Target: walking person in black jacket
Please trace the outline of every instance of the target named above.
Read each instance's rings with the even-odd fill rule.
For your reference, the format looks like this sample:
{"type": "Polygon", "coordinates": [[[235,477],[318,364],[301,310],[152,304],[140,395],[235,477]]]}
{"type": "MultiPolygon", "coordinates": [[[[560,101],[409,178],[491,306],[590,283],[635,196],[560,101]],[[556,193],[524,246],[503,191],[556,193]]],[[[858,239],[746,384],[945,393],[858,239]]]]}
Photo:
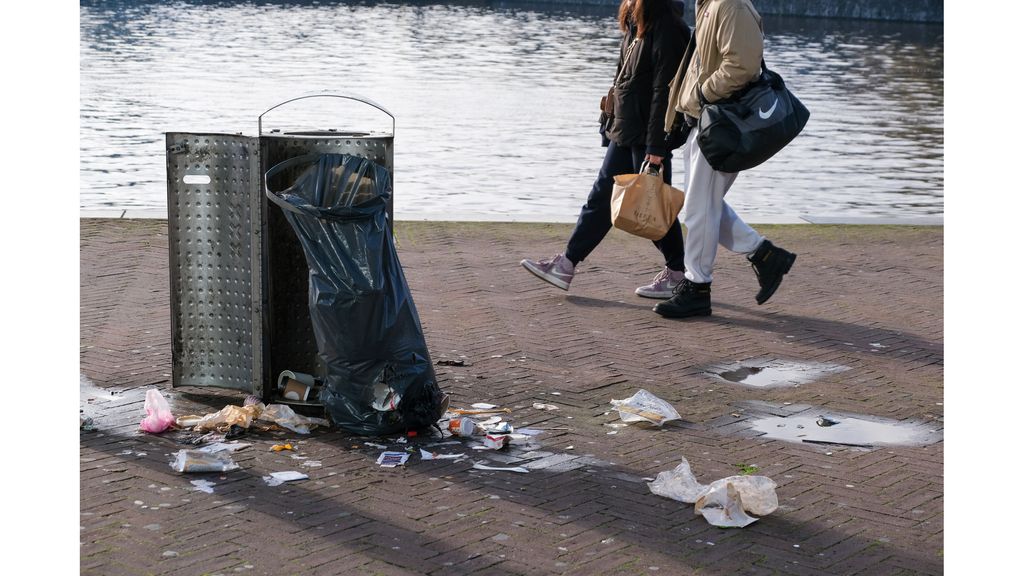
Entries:
{"type": "MultiPolygon", "coordinates": [[[[614,175],[639,173],[645,161],[661,169],[665,182],[671,183],[671,152],[667,147],[664,120],[668,105],[669,87],[690,37],[689,27],[683,22],[681,11],[672,0],[622,0],[618,14],[619,26],[623,33],[615,81],[609,96],[613,101],[612,115],[601,111],[602,134],[608,144],[605,159],[564,251],[549,259],[522,260],[521,264],[535,275],[564,290],[568,290],[577,266],[597,247],[611,228],[611,200],[614,175]]],[[[653,298],[670,298],[674,287],[684,278],[684,242],[680,224],[677,219],[663,238],[653,242],[665,258],[665,267],[650,284],[636,289],[637,295],[653,298]]]]}

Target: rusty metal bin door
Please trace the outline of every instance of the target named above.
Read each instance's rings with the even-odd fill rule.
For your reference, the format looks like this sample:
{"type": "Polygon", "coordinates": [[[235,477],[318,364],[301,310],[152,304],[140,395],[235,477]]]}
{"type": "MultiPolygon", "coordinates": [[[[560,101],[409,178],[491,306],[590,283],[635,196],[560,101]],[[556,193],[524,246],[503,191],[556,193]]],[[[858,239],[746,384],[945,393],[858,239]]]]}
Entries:
{"type": "Polygon", "coordinates": [[[172,341],[172,386],[209,386],[231,388],[262,395],[262,381],[254,376],[254,361],[259,351],[253,349],[253,286],[259,282],[260,270],[254,258],[253,225],[259,206],[254,197],[260,186],[257,138],[225,134],[166,133],[167,163],[169,265],[172,341]]]}

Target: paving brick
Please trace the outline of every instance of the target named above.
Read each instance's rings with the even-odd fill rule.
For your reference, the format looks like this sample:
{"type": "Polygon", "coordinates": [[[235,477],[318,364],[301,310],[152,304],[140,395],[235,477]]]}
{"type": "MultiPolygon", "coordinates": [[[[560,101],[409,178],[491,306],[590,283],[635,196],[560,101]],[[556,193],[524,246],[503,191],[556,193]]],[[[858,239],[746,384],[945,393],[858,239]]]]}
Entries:
{"type": "Polygon", "coordinates": [[[795,226],[765,227],[773,238],[802,256],[771,303],[757,307],[748,263],[723,251],[717,264],[714,316],[696,321],[667,321],[656,316],[631,290],[654,274],[649,243],[613,231],[581,268],[569,294],[546,286],[517,266],[519,258],[548,252],[563,243],[571,227],[555,225],[398,222],[399,253],[434,358],[465,357],[468,367],[436,367],[440,384],[460,407],[483,400],[512,408],[513,425],[554,428],[537,437],[534,453],[481,454],[456,445],[473,460],[531,467],[529,475],[471,470],[468,462],[421,462],[415,454],[404,469],[380,470],[374,463],[378,451],[335,429],[308,436],[250,434],[254,447],[234,455],[242,470],[220,475],[183,476],[167,467],[175,440],[137,432],[145,389],[155,386],[171,398],[176,413],[206,413],[242,399],[233,391],[194,394],[170,389],[171,344],[165,221],[83,220],[80,227],[80,367],[92,384],[80,403],[101,429],[80,435],[80,570],[84,575],[217,573],[292,574],[652,574],[740,573],[747,574],[941,574],[944,444],[864,450],[773,441],[752,433],[749,420],[759,413],[789,414],[822,409],[929,422],[942,430],[943,342],[942,228],[795,226]],[[702,483],[738,473],[738,463],[755,464],[778,483],[780,510],[743,530],[714,529],[684,504],[652,495],[641,478],[674,468],[685,455],[702,483]],[[707,366],[770,358],[836,363],[851,369],[796,388],[751,389],[707,374],[707,366]],[[609,436],[619,418],[607,403],[642,387],[673,403],[684,418],[660,431],[631,426],[609,436]],[[323,464],[314,469],[266,448],[280,439],[301,440],[301,453],[323,464]],[[308,481],[270,488],[259,477],[289,467],[308,472],[308,481]],[[189,480],[202,477],[216,482],[214,495],[193,491],[189,480]],[[533,402],[555,403],[561,410],[546,412],[532,409],[533,402]]]}

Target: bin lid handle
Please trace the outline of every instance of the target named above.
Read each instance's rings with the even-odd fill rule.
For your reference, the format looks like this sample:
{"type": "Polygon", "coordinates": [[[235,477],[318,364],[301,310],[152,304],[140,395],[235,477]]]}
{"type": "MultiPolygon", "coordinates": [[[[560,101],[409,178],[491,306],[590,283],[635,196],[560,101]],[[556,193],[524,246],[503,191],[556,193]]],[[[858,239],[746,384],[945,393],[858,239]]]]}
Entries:
{"type": "Polygon", "coordinates": [[[392,131],[391,136],[394,137],[395,129],[395,116],[385,108],[379,104],[365,97],[359,95],[330,93],[326,90],[320,93],[307,94],[281,102],[264,111],[258,118],[258,135],[262,137],[262,122],[264,115],[275,109],[295,101],[312,98],[322,97],[339,98],[357,101],[366,104],[383,112],[389,116],[392,120],[392,131]]]}

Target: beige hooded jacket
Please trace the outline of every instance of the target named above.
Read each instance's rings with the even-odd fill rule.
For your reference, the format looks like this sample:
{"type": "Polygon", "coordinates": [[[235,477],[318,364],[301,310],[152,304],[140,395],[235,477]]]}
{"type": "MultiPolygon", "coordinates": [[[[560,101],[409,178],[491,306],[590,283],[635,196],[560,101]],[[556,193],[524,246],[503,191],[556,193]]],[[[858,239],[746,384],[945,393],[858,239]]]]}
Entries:
{"type": "Polygon", "coordinates": [[[694,118],[699,118],[701,107],[697,91],[697,85],[708,102],[713,102],[726,98],[759,76],[763,52],[763,36],[761,18],[748,0],[697,0],[695,14],[696,52],[690,62],[689,70],[684,70],[681,64],[670,86],[669,105],[666,115],[665,131],[670,131],[678,113],[682,112],[694,118]]]}

